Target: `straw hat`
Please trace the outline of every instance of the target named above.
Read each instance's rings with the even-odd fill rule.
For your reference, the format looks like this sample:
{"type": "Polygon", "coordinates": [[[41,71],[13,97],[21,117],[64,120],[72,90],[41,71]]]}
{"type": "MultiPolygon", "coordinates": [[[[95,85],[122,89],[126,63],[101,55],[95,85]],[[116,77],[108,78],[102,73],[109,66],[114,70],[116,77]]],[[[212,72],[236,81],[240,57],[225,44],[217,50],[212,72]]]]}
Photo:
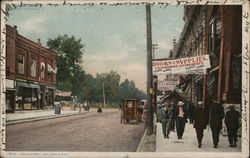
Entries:
{"type": "Polygon", "coordinates": [[[185,104],[181,101],[179,101],[177,105],[182,106],[185,104]]]}
{"type": "Polygon", "coordinates": [[[202,105],[204,103],[202,101],[198,101],[198,105],[202,105]]]}

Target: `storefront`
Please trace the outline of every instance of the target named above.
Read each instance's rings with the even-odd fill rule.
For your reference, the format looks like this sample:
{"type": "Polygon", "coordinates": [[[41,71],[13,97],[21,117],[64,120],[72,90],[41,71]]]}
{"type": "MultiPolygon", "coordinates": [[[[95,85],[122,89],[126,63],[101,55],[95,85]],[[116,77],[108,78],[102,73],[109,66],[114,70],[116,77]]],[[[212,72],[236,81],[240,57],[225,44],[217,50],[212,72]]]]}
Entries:
{"type": "Polygon", "coordinates": [[[16,92],[16,82],[14,80],[6,79],[6,111],[9,112],[14,112],[15,108],[15,104],[16,92]]]}
{"type": "Polygon", "coordinates": [[[23,82],[17,81],[16,84],[16,103],[15,110],[24,110],[39,109],[39,96],[40,88],[38,84],[23,82]]]}

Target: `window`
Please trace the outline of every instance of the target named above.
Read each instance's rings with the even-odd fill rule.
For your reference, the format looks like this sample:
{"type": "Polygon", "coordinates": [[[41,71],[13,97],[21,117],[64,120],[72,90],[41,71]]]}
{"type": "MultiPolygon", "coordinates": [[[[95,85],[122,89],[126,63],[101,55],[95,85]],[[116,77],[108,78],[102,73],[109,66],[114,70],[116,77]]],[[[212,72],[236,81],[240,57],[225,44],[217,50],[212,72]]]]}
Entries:
{"type": "Polygon", "coordinates": [[[32,59],[31,62],[31,77],[36,77],[36,63],[37,63],[35,59],[32,59]]]}
{"type": "Polygon", "coordinates": [[[241,56],[233,56],[232,59],[231,69],[232,71],[232,88],[235,90],[241,90],[241,74],[242,76],[241,69],[242,71],[241,64],[242,66],[241,60],[241,56]]]}
{"type": "Polygon", "coordinates": [[[24,74],[24,66],[25,60],[24,55],[18,54],[18,60],[17,58],[18,66],[18,74],[24,74]]]}
{"type": "Polygon", "coordinates": [[[41,71],[41,79],[45,79],[45,63],[43,62],[41,62],[40,73],[41,71]]]}
{"type": "Polygon", "coordinates": [[[221,26],[222,28],[221,18],[219,17],[215,17],[217,18],[213,18],[210,23],[210,27],[209,44],[209,53],[214,61],[213,63],[217,64],[218,60],[219,62],[220,52],[221,35],[221,26]]]}

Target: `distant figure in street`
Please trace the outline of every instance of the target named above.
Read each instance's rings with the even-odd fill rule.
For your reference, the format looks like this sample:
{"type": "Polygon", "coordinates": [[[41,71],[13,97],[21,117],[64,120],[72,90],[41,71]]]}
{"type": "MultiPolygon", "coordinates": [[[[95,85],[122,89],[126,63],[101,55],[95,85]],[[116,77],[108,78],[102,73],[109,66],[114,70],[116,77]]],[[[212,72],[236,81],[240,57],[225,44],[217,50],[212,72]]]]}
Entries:
{"type": "Polygon", "coordinates": [[[171,121],[171,131],[175,132],[175,131],[176,117],[174,113],[175,109],[179,108],[173,103],[175,102],[171,101],[170,104],[173,109],[173,113],[171,121]]]}
{"type": "Polygon", "coordinates": [[[201,148],[202,144],[203,132],[205,128],[206,130],[206,126],[208,122],[206,115],[206,114],[205,110],[203,106],[203,102],[201,101],[199,101],[197,107],[194,111],[193,117],[194,121],[194,128],[196,129],[196,133],[198,142],[198,147],[201,148]]]}
{"type": "Polygon", "coordinates": [[[240,113],[234,109],[234,105],[230,104],[232,105],[229,105],[230,110],[226,112],[225,121],[226,126],[227,128],[229,144],[230,144],[229,147],[236,147],[237,145],[236,146],[237,137],[237,133],[239,126],[239,121],[240,113]]]}
{"type": "Polygon", "coordinates": [[[176,120],[176,126],[178,139],[182,139],[183,134],[184,132],[186,120],[186,111],[184,109],[184,103],[180,101],[179,101],[177,105],[179,107],[175,110],[176,120]]]}
{"type": "Polygon", "coordinates": [[[74,112],[76,110],[76,106],[78,105],[74,104],[73,107],[74,112]]]}
{"type": "Polygon", "coordinates": [[[99,106],[97,112],[102,113],[102,110],[101,106],[99,106]]]}
{"type": "Polygon", "coordinates": [[[165,103],[163,108],[161,108],[161,118],[162,118],[161,120],[163,132],[164,138],[170,139],[169,138],[169,137],[171,126],[171,121],[173,113],[173,109],[170,104],[171,103],[167,102],[165,103]]]}
{"type": "Polygon", "coordinates": [[[222,121],[224,117],[224,109],[221,104],[217,103],[218,102],[212,101],[215,102],[211,105],[210,110],[210,126],[212,131],[212,135],[214,148],[217,148],[219,140],[219,135],[222,128],[222,121]]]}

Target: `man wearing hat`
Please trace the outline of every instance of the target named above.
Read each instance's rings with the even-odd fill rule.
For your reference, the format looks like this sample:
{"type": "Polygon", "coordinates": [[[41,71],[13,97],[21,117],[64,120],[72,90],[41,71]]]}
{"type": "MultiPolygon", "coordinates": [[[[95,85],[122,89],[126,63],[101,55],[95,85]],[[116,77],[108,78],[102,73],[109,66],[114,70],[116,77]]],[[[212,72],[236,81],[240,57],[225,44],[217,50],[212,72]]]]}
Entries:
{"type": "Polygon", "coordinates": [[[194,118],[194,127],[196,130],[197,138],[198,142],[198,146],[200,149],[202,144],[203,132],[205,128],[206,130],[206,126],[208,123],[208,119],[207,115],[203,106],[203,102],[201,101],[199,101],[197,107],[194,111],[193,120],[194,118]]]}
{"type": "Polygon", "coordinates": [[[164,106],[162,106],[162,102],[159,101],[156,108],[156,122],[160,122],[162,120],[161,116],[162,118],[161,114],[162,116],[161,112],[161,108],[164,106]]]}
{"type": "Polygon", "coordinates": [[[236,147],[237,136],[237,132],[239,127],[239,121],[240,113],[234,109],[234,105],[232,104],[230,104],[229,107],[230,110],[226,112],[225,121],[225,122],[227,128],[229,144],[230,144],[229,147],[236,147]]]}
{"type": "Polygon", "coordinates": [[[171,131],[175,132],[175,129],[176,117],[174,114],[174,112],[177,107],[172,100],[170,103],[170,105],[173,109],[173,113],[171,121],[171,131]]]}
{"type": "Polygon", "coordinates": [[[224,110],[223,106],[213,99],[213,103],[210,108],[210,128],[211,128],[214,148],[217,148],[219,140],[219,135],[222,128],[222,121],[224,117],[224,110]]]}
{"type": "Polygon", "coordinates": [[[176,110],[175,109],[176,122],[176,126],[178,139],[182,139],[183,134],[184,132],[186,120],[186,111],[184,109],[184,103],[181,101],[179,101],[177,105],[178,106],[176,110]]]}
{"type": "Polygon", "coordinates": [[[162,119],[161,118],[162,126],[162,127],[164,138],[167,138],[168,140],[169,136],[171,127],[170,126],[171,121],[172,117],[172,111],[173,111],[172,107],[171,107],[169,102],[167,102],[163,105],[165,106],[161,109],[162,119]]]}

